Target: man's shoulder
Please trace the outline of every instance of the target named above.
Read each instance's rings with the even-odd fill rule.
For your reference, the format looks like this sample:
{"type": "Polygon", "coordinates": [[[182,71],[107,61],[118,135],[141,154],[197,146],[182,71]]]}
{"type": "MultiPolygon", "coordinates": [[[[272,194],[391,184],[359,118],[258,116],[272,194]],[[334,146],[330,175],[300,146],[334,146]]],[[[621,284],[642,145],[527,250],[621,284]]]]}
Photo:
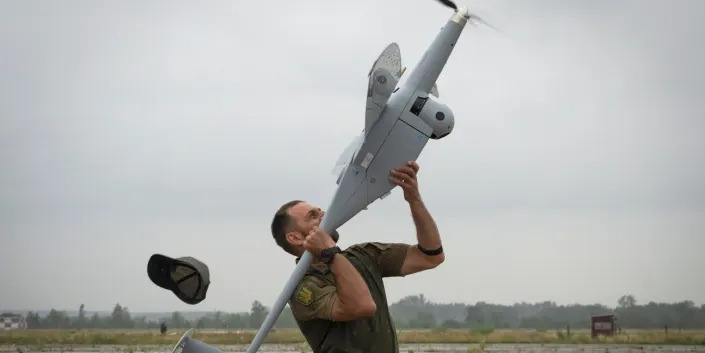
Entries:
{"type": "Polygon", "coordinates": [[[411,245],[406,243],[380,242],[363,242],[351,246],[349,252],[354,256],[364,260],[362,262],[367,264],[370,268],[378,269],[383,277],[393,277],[402,276],[402,267],[411,245]]]}
{"type": "Polygon", "coordinates": [[[310,274],[305,274],[296,287],[289,298],[289,303],[297,302],[303,305],[307,305],[316,299],[317,294],[321,294],[323,292],[324,288],[330,285],[317,276],[310,274]]]}
{"type": "Polygon", "coordinates": [[[359,242],[361,243],[357,243],[350,245],[347,249],[346,247],[345,251],[349,250],[362,249],[376,249],[383,250],[389,248],[389,247],[394,245],[393,243],[377,242],[359,242]]]}
{"type": "Polygon", "coordinates": [[[294,316],[298,320],[306,321],[316,318],[332,320],[332,310],[335,299],[334,294],[336,290],[335,286],[328,283],[317,276],[306,273],[294,290],[288,301],[290,307],[294,316]]]}
{"type": "Polygon", "coordinates": [[[404,243],[382,242],[360,242],[362,243],[357,243],[350,246],[344,250],[345,252],[352,251],[369,251],[382,252],[390,249],[401,248],[406,249],[411,245],[404,243]]]}

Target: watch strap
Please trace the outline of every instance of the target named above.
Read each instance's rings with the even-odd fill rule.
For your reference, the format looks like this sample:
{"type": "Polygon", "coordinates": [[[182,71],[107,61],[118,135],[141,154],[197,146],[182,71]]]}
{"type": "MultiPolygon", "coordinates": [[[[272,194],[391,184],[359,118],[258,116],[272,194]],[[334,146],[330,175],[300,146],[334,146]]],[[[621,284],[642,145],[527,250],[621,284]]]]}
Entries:
{"type": "Polygon", "coordinates": [[[329,264],[331,263],[335,255],[335,254],[340,253],[342,252],[340,248],[337,246],[333,246],[335,247],[328,248],[323,250],[321,254],[321,259],[322,259],[324,263],[329,264]]]}

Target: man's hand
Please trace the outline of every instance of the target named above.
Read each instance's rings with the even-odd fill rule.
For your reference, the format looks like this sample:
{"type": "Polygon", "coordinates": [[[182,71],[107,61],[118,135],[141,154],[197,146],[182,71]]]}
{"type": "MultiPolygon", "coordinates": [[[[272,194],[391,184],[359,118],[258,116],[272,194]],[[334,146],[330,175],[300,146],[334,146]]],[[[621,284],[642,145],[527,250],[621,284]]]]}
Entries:
{"type": "Polygon", "coordinates": [[[409,161],[406,166],[395,168],[390,171],[389,179],[390,183],[401,187],[404,191],[404,197],[406,201],[410,203],[412,202],[421,201],[420,193],[418,187],[417,175],[419,168],[418,164],[414,161],[409,161]]]}
{"type": "Polygon", "coordinates": [[[336,244],[331,237],[331,236],[324,231],[318,226],[314,226],[306,237],[303,244],[304,248],[315,256],[319,257],[322,250],[336,246],[336,244]]]}
{"type": "Polygon", "coordinates": [[[445,257],[444,253],[433,255],[427,255],[421,251],[420,247],[427,250],[431,250],[442,249],[442,245],[439,232],[435,222],[422,201],[418,187],[417,175],[419,168],[418,164],[413,161],[409,161],[406,166],[398,168],[392,169],[389,177],[390,183],[400,186],[404,191],[404,198],[409,203],[413,220],[416,227],[418,246],[413,246],[408,251],[401,270],[402,276],[434,268],[439,265],[444,261],[445,257]]]}

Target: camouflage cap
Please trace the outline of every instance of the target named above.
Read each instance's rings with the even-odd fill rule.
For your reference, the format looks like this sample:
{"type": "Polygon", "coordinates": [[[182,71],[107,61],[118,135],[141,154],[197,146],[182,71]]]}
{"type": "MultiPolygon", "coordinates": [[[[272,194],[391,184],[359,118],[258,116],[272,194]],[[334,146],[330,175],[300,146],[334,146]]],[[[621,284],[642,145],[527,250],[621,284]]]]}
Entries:
{"type": "Polygon", "coordinates": [[[148,276],[153,283],[162,288],[172,291],[179,299],[188,304],[196,304],[204,300],[210,283],[208,267],[202,262],[192,257],[185,257],[173,258],[160,254],[155,254],[150,257],[147,268],[148,276]]]}

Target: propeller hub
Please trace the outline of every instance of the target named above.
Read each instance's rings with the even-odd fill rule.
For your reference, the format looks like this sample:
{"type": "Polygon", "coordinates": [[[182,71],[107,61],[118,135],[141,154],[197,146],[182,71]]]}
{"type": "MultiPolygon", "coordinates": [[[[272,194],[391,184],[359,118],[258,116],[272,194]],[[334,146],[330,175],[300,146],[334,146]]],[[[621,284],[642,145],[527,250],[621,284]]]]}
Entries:
{"type": "Polygon", "coordinates": [[[459,9],[458,7],[457,14],[459,15],[466,19],[466,20],[470,18],[470,16],[469,11],[467,7],[460,7],[459,9]]]}
{"type": "Polygon", "coordinates": [[[468,21],[471,17],[467,8],[465,7],[461,7],[456,10],[451,17],[450,20],[459,24],[464,27],[468,21]]]}

